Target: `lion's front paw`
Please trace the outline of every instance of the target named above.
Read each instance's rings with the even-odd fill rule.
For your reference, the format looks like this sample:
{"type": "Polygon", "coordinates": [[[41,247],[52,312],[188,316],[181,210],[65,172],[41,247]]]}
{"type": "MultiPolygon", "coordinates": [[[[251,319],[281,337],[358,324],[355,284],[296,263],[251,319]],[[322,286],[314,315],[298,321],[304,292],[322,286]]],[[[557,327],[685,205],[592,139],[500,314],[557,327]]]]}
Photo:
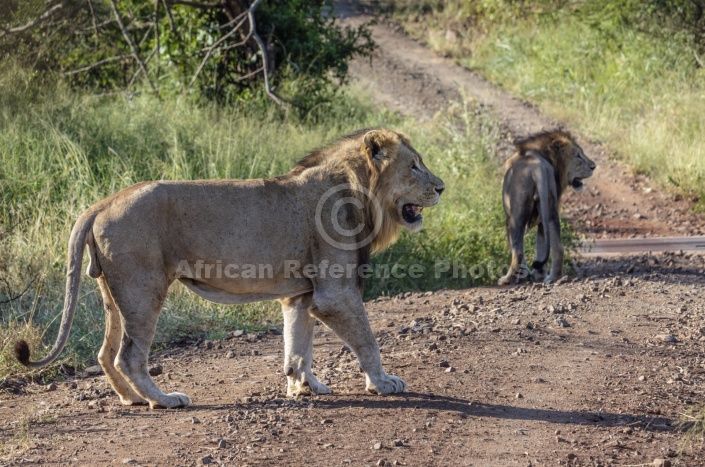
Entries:
{"type": "Polygon", "coordinates": [[[332,394],[332,390],[327,386],[321,382],[311,373],[303,373],[300,377],[296,378],[292,376],[287,377],[288,381],[287,390],[287,397],[295,397],[301,395],[321,395],[332,394]]]}
{"type": "Polygon", "coordinates": [[[152,409],[175,408],[188,406],[191,402],[190,398],[186,395],[182,393],[175,392],[173,393],[165,394],[156,401],[150,401],[150,408],[152,409]]]}
{"type": "Polygon", "coordinates": [[[368,375],[367,378],[366,390],[371,393],[380,395],[405,392],[407,388],[407,383],[400,378],[396,376],[385,374],[381,378],[377,378],[373,381],[368,375]]]}

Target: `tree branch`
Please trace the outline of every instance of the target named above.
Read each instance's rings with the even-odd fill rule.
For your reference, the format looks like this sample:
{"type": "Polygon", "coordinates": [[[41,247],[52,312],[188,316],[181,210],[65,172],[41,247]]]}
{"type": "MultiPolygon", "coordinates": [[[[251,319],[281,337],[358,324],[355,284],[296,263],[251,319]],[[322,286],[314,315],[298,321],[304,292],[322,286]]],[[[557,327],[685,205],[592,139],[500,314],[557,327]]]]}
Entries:
{"type": "Polygon", "coordinates": [[[99,42],[99,38],[98,40],[99,35],[96,16],[95,13],[92,2],[91,0],[87,0],[91,14],[92,20],[92,24],[94,32],[94,37],[95,45],[97,46],[99,42]]]}
{"type": "Polygon", "coordinates": [[[145,64],[139,55],[138,51],[125,28],[125,26],[115,4],[115,0],[110,0],[111,7],[113,11],[115,17],[122,32],[123,36],[128,44],[136,61],[138,62],[141,69],[152,90],[156,93],[157,91],[149,76],[148,72],[146,68],[145,64]]]}
{"type": "MultiPolygon", "coordinates": [[[[218,46],[235,33],[244,23],[244,18],[210,47],[208,46],[206,55],[202,61],[189,84],[189,87],[193,86],[209,58],[215,50],[227,50],[239,46],[244,45],[250,38],[254,39],[262,54],[263,65],[261,69],[264,73],[265,90],[266,94],[288,113],[289,109],[287,103],[274,92],[271,86],[269,77],[270,69],[267,48],[257,33],[254,12],[263,0],[255,0],[245,13],[241,14],[229,22],[231,23],[246,14],[250,25],[250,29],[248,34],[243,40],[236,44],[232,44],[222,48],[218,49],[218,46]]],[[[259,72],[259,70],[244,76],[248,77],[259,72]]]]}
{"type": "Polygon", "coordinates": [[[128,59],[134,59],[134,56],[130,54],[131,55],[125,55],[107,58],[86,66],[73,70],[66,72],[61,73],[62,76],[69,76],[83,72],[88,71],[94,68],[110,62],[118,61],[128,59]]]}
{"type": "MultiPolygon", "coordinates": [[[[158,53],[160,49],[160,41],[159,18],[159,7],[160,3],[159,0],[155,0],[154,4],[155,4],[154,14],[155,34],[155,49],[158,53]]],[[[155,76],[159,79],[160,73],[160,61],[158,55],[157,59],[156,72],[155,76]]]]}
{"type": "Polygon", "coordinates": [[[170,26],[171,29],[173,33],[176,33],[176,30],[174,20],[167,0],[162,0],[169,20],[170,26]]]}
{"type": "Polygon", "coordinates": [[[254,10],[261,1],[262,0],[256,0],[248,10],[247,12],[250,23],[250,34],[257,44],[262,54],[264,74],[265,93],[271,98],[288,114],[289,109],[287,104],[272,90],[269,79],[269,68],[267,51],[264,43],[257,33],[254,17],[254,10]]]}
{"type": "MultiPolygon", "coordinates": [[[[140,70],[137,70],[133,76],[128,84],[127,89],[129,89],[134,83],[137,78],[141,72],[141,68],[140,70]]],[[[155,47],[145,60],[145,64],[149,63],[149,62],[153,56],[157,53],[158,49],[155,47]]]]}
{"type": "Polygon", "coordinates": [[[196,8],[205,9],[225,8],[221,3],[201,3],[184,0],[166,0],[166,2],[172,5],[182,5],[196,8]]]}
{"type": "Polygon", "coordinates": [[[27,23],[23,25],[10,28],[0,28],[0,38],[4,37],[5,35],[23,32],[34,27],[49,18],[57,11],[64,7],[64,3],[60,3],[50,8],[40,16],[27,23]]]}
{"type": "MultiPolygon", "coordinates": [[[[189,84],[189,88],[192,87],[212,53],[216,50],[219,45],[239,30],[240,26],[241,28],[245,21],[244,17],[245,15],[244,13],[240,15],[242,18],[240,22],[232,28],[233,29],[224,35],[217,41],[211,46],[203,50],[207,50],[206,56],[204,58],[196,71],[189,84]]],[[[239,43],[232,46],[234,47],[242,45],[249,39],[250,35],[249,35],[239,43]]]]}
{"type": "Polygon", "coordinates": [[[261,67],[260,68],[245,75],[237,77],[234,81],[235,82],[239,82],[252,77],[259,73],[263,71],[264,69],[265,68],[261,67]]]}
{"type": "MultiPolygon", "coordinates": [[[[14,296],[10,296],[7,300],[0,301],[0,304],[6,304],[16,300],[22,297],[30,288],[35,281],[39,277],[39,273],[37,273],[20,293],[14,296]]],[[[4,283],[8,293],[8,295],[11,295],[10,287],[8,281],[3,278],[2,281],[4,283]]]]}

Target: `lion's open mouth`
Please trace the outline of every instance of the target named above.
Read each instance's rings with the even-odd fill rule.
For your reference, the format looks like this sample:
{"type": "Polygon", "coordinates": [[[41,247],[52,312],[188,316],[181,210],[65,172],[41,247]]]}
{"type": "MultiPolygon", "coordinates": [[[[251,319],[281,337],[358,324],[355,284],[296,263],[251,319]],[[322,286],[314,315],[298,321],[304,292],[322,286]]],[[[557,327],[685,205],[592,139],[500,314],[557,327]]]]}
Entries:
{"type": "Polygon", "coordinates": [[[402,214],[403,218],[407,223],[412,224],[422,220],[423,216],[421,214],[423,207],[417,205],[411,204],[405,204],[402,208],[402,214]]]}
{"type": "Polygon", "coordinates": [[[578,178],[576,178],[571,181],[571,185],[573,189],[578,190],[579,190],[583,188],[583,183],[582,179],[578,178]]]}

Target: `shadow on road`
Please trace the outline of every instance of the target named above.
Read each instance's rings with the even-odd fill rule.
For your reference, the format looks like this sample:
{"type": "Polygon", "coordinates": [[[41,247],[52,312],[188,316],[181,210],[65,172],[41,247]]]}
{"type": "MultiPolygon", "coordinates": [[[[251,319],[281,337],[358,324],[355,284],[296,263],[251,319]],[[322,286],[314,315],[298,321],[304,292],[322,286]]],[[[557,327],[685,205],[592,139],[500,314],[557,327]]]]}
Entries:
{"type": "MultiPolygon", "coordinates": [[[[683,427],[678,425],[679,421],[665,417],[645,415],[567,411],[518,407],[507,405],[480,403],[458,398],[410,392],[400,395],[383,397],[368,395],[353,395],[327,396],[309,400],[300,409],[305,410],[312,406],[320,410],[331,410],[357,408],[375,411],[394,409],[455,412],[462,418],[475,418],[480,417],[547,422],[558,424],[590,425],[604,427],[637,427],[647,431],[660,431],[687,430],[687,426],[683,427]]],[[[267,401],[248,404],[202,405],[190,406],[186,410],[190,412],[217,410],[231,410],[259,408],[273,408],[282,404],[281,402],[267,401]]],[[[290,405],[291,401],[284,401],[283,405],[290,405]]],[[[135,413],[140,416],[144,413],[135,413]]]]}

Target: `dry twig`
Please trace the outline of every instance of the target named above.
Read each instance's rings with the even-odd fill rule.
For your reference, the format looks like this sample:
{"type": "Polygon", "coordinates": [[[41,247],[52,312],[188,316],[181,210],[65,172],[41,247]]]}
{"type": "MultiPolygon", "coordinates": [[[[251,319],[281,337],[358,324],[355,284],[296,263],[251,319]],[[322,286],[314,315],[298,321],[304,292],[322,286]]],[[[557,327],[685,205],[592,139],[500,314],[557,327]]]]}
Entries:
{"type": "Polygon", "coordinates": [[[156,89],[149,76],[148,70],[146,68],[145,64],[139,55],[138,51],[135,45],[131,39],[127,31],[120,15],[118,11],[114,0],[110,0],[111,7],[122,33],[131,50],[133,56],[138,63],[148,82],[152,90],[156,93],[156,89]]]}
{"type": "Polygon", "coordinates": [[[272,89],[270,84],[269,75],[268,56],[266,48],[262,40],[257,33],[254,18],[254,10],[261,0],[256,0],[247,12],[251,27],[250,34],[256,42],[260,49],[262,54],[265,86],[265,91],[269,97],[273,99],[276,103],[288,113],[288,106],[272,89]]]}
{"type": "Polygon", "coordinates": [[[107,58],[86,66],[73,70],[66,72],[61,73],[62,76],[69,76],[83,72],[88,71],[104,64],[116,61],[131,59],[134,59],[133,55],[124,55],[113,57],[107,58]]]}
{"type": "Polygon", "coordinates": [[[166,0],[167,3],[174,5],[181,5],[188,6],[196,8],[204,9],[225,8],[222,4],[217,2],[213,3],[201,3],[184,0],[166,0]]]}
{"type": "MultiPolygon", "coordinates": [[[[0,301],[0,304],[6,304],[16,300],[22,297],[30,288],[35,281],[39,277],[39,273],[34,275],[34,276],[22,291],[18,294],[10,297],[6,300],[0,301]]],[[[3,278],[2,281],[4,283],[9,296],[11,293],[9,284],[7,280],[3,278]]]]}
{"type": "MultiPolygon", "coordinates": [[[[207,51],[206,55],[200,64],[189,84],[189,87],[192,87],[203,68],[208,60],[212,54],[218,47],[222,43],[239,30],[239,28],[243,25],[245,21],[244,17],[245,13],[238,16],[242,19],[238,24],[233,27],[233,29],[224,35],[217,41],[211,46],[202,50],[207,51]]],[[[233,45],[233,47],[240,46],[244,44],[249,38],[251,34],[247,34],[249,35],[239,43],[233,45]]]]}
{"type": "Polygon", "coordinates": [[[98,40],[99,35],[96,16],[95,13],[92,2],[92,0],[87,0],[91,14],[92,20],[92,24],[94,32],[94,38],[96,46],[98,45],[99,39],[98,40]]]}
{"type": "Polygon", "coordinates": [[[44,13],[40,16],[29,22],[23,25],[10,28],[0,28],[0,38],[1,38],[8,34],[12,34],[26,31],[26,30],[30,29],[53,16],[53,14],[64,7],[64,3],[60,3],[50,8],[44,13]]]}

